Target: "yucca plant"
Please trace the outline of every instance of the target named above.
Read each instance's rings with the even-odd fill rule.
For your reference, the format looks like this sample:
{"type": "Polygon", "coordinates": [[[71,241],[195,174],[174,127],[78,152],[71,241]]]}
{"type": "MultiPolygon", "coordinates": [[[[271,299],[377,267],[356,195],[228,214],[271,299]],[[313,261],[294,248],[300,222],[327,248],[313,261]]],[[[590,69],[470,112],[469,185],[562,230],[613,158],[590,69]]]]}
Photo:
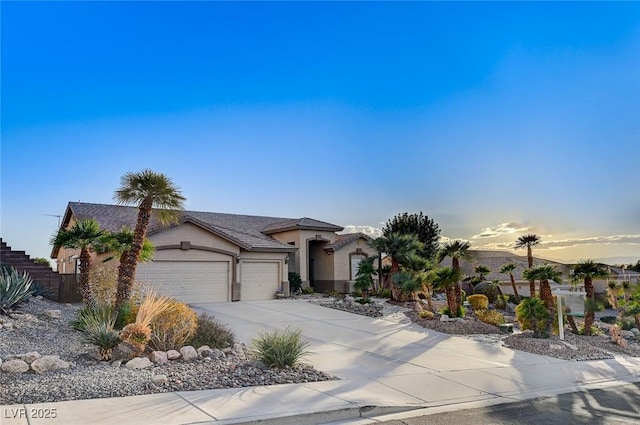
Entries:
{"type": "Polygon", "coordinates": [[[84,332],[88,328],[103,323],[109,323],[113,322],[115,325],[116,314],[112,306],[105,304],[100,304],[93,309],[86,307],[78,311],[76,318],[71,321],[71,326],[76,330],[84,332]]]}
{"type": "Polygon", "coordinates": [[[93,324],[84,329],[83,340],[87,343],[97,346],[99,350],[101,360],[110,360],[112,356],[112,350],[119,344],[120,340],[118,332],[113,327],[115,321],[111,321],[109,322],[102,322],[93,324]]]}
{"type": "Polygon", "coordinates": [[[302,358],[309,354],[308,348],[309,342],[301,339],[301,330],[291,330],[288,326],[284,331],[276,330],[270,333],[264,332],[260,333],[258,337],[253,340],[254,352],[258,358],[269,367],[273,367],[282,368],[286,366],[294,366],[299,363],[302,358]]]}
{"type": "Polygon", "coordinates": [[[12,267],[7,269],[7,268],[2,267],[0,275],[0,314],[9,315],[9,310],[19,304],[28,300],[32,293],[31,288],[33,281],[27,272],[20,273],[12,267]]]}

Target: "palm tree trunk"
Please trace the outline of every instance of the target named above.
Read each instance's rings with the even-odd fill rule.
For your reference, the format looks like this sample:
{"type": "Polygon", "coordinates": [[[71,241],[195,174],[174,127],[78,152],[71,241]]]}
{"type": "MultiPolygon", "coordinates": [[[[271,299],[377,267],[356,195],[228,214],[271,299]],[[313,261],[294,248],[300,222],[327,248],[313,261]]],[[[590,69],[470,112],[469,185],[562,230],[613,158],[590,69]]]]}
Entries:
{"type": "Polygon", "coordinates": [[[566,318],[567,318],[567,322],[571,328],[573,334],[579,334],[579,331],[576,324],[573,316],[571,315],[567,315],[566,318]]]}
{"type": "Polygon", "coordinates": [[[423,284],[422,286],[428,306],[428,309],[433,312],[435,311],[434,309],[432,297],[432,293],[428,285],[423,284]]]}
{"type": "Polygon", "coordinates": [[[80,261],[79,287],[83,302],[88,309],[96,309],[96,304],[90,282],[90,270],[92,262],[91,254],[87,248],[82,247],[79,259],[80,261]]]}
{"type": "MultiPolygon", "coordinates": [[[[530,270],[533,266],[533,259],[531,247],[530,245],[527,246],[527,251],[528,267],[530,270]]],[[[535,286],[535,280],[532,280],[529,282],[530,286],[530,298],[534,298],[536,293],[535,286]]]]}
{"type": "Polygon", "coordinates": [[[540,297],[544,302],[548,309],[553,309],[554,305],[553,295],[550,286],[549,281],[545,279],[540,282],[540,297]]]}
{"type": "MultiPolygon", "coordinates": [[[[591,327],[595,320],[595,314],[593,306],[593,302],[586,303],[589,307],[585,313],[584,326],[584,336],[591,336],[591,327]]],[[[584,283],[586,295],[587,300],[593,301],[595,297],[595,289],[591,277],[587,276],[584,279],[584,283]]]]}
{"type": "Polygon", "coordinates": [[[138,256],[142,248],[146,234],[150,221],[152,209],[152,199],[146,199],[140,206],[136,226],[134,233],[134,239],[130,250],[122,255],[121,260],[121,265],[119,268],[118,285],[116,297],[116,311],[126,302],[130,299],[132,286],[134,282],[138,256]]]}
{"type": "Polygon", "coordinates": [[[456,299],[455,286],[448,286],[445,291],[446,292],[447,302],[449,310],[450,316],[452,317],[456,317],[457,315],[457,308],[456,299]]]}
{"type": "MultiPolygon", "coordinates": [[[[458,317],[458,313],[462,304],[462,290],[461,286],[459,282],[457,282],[454,287],[455,299],[456,306],[455,310],[451,310],[452,317],[458,317]]],[[[457,257],[452,257],[452,269],[457,272],[459,277],[460,268],[459,261],[457,257]]]]}
{"type": "Polygon", "coordinates": [[[392,258],[392,262],[390,272],[389,286],[391,291],[391,299],[395,301],[400,301],[400,291],[397,285],[393,281],[393,274],[400,272],[400,267],[399,262],[392,258]]]}
{"type": "Polygon", "coordinates": [[[512,273],[510,273],[510,279],[516,302],[519,303],[520,299],[517,289],[514,277],[512,273]]]}

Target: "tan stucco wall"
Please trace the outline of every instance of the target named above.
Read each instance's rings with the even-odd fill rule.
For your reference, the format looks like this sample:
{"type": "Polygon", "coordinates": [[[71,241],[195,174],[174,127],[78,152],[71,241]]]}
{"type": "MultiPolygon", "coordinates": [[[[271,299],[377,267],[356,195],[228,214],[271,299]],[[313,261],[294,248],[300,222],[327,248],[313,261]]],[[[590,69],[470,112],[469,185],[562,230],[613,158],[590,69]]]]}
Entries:
{"type": "Polygon", "coordinates": [[[350,254],[355,252],[359,248],[368,256],[377,256],[378,254],[375,250],[369,247],[366,240],[361,238],[346,245],[338,250],[333,254],[334,260],[334,280],[350,280],[350,254]]]}
{"type": "Polygon", "coordinates": [[[308,268],[308,240],[315,240],[317,235],[331,242],[335,241],[336,235],[334,232],[326,231],[300,230],[291,230],[270,235],[274,238],[284,243],[295,242],[295,245],[298,249],[295,254],[295,271],[299,273],[303,282],[308,285],[309,281],[308,268]]]}
{"type": "Polygon", "coordinates": [[[209,247],[238,254],[241,249],[236,245],[195,225],[190,223],[183,223],[183,224],[163,230],[148,237],[155,247],[166,245],[171,245],[180,244],[181,241],[188,241],[193,245],[209,247]]]}

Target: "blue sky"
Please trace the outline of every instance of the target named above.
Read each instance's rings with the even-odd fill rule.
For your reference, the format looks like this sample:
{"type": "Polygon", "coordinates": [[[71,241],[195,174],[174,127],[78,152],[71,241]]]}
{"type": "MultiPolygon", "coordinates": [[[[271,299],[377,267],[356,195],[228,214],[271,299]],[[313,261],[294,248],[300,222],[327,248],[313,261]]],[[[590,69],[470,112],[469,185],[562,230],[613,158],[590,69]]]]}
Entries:
{"type": "Polygon", "coordinates": [[[290,217],[308,216],[370,232],[397,213],[423,211],[439,223],[444,237],[468,239],[477,248],[508,248],[521,233],[537,233],[544,238],[538,254],[555,259],[622,257],[640,258],[640,194],[637,162],[640,155],[640,3],[364,3],[72,2],[66,3],[2,2],[1,233],[6,242],[35,256],[48,256],[57,218],[42,214],[63,214],[68,201],[109,203],[123,173],[148,168],[168,174],[184,190],[188,209],[290,217]]]}

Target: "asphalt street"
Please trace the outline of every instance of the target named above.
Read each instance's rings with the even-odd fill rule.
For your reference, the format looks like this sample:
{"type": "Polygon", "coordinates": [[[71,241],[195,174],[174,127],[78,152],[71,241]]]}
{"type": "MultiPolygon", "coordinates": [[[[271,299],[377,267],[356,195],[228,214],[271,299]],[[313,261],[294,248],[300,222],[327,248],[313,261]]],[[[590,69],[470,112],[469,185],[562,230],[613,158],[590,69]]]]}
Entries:
{"type": "Polygon", "coordinates": [[[488,407],[457,411],[375,423],[387,425],[448,425],[471,424],[494,425],[553,425],[557,424],[570,425],[582,424],[597,425],[619,425],[640,424],[640,382],[631,384],[601,389],[582,391],[512,403],[495,405],[488,407]]]}

